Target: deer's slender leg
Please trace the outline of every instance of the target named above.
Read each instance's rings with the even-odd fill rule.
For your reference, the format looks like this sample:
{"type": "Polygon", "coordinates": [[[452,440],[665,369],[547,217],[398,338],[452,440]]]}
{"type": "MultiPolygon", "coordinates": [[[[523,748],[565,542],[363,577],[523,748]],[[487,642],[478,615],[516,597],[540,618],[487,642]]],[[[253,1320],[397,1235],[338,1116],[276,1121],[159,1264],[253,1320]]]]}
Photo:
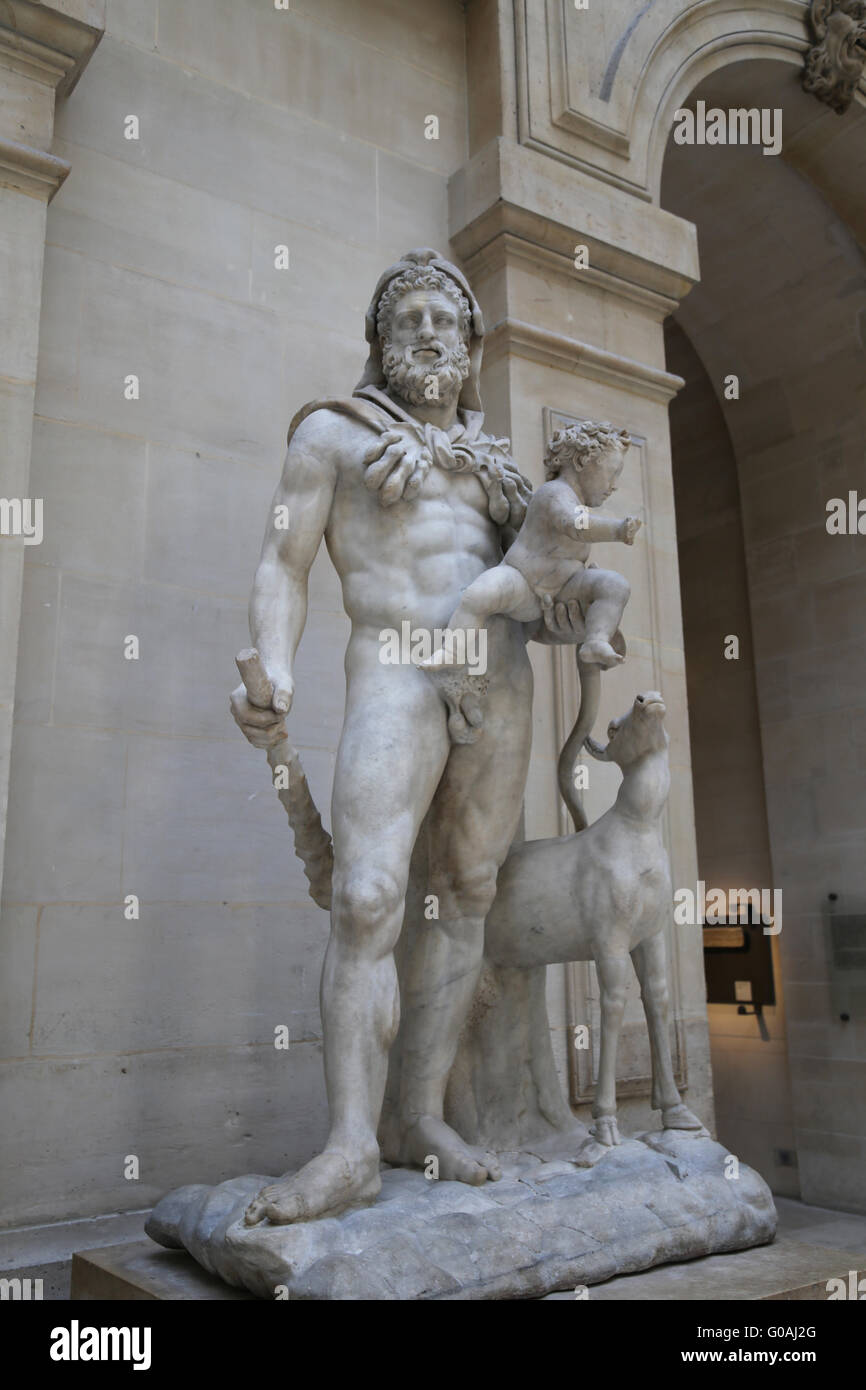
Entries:
{"type": "Polygon", "coordinates": [[[624,1009],[629,972],[628,956],[609,956],[596,957],[596,966],[599,980],[601,1000],[601,1041],[598,1085],[592,1113],[596,1121],[595,1132],[598,1142],[609,1145],[619,1144],[620,1140],[616,1120],[616,1056],[624,1009]]]}
{"type": "Polygon", "coordinates": [[[669,1012],[669,998],[664,937],[659,931],[633,948],[632,957],[639,980],[650,1039],[652,1059],[652,1107],[662,1111],[662,1123],[665,1128],[702,1131],[702,1123],[681,1100],[674,1077],[668,1030],[669,1012]]]}
{"type": "Polygon", "coordinates": [[[652,1056],[652,1087],[651,1104],[654,1109],[666,1110],[680,1104],[680,1098],[674,1077],[669,1042],[669,998],[664,937],[660,931],[638,944],[632,951],[632,957],[641,988],[642,1000],[647,1022],[652,1056]]]}

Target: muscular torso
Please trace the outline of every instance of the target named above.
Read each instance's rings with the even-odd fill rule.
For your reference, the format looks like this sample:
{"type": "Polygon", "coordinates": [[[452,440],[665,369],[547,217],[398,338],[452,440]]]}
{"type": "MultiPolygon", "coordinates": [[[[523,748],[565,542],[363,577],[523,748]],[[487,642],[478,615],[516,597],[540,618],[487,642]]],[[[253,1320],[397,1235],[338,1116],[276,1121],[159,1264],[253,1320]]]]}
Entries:
{"type": "Polygon", "coordinates": [[[406,619],[415,627],[444,627],[464,588],[483,570],[497,564],[501,558],[500,531],[489,517],[486,493],[476,476],[431,467],[416,498],[382,507],[378,493],[365,487],[363,456],[375,436],[357,422],[337,418],[337,482],[324,539],[342,583],[344,606],[353,626],[353,641],[370,638],[375,642],[384,628],[397,628],[406,619]]]}

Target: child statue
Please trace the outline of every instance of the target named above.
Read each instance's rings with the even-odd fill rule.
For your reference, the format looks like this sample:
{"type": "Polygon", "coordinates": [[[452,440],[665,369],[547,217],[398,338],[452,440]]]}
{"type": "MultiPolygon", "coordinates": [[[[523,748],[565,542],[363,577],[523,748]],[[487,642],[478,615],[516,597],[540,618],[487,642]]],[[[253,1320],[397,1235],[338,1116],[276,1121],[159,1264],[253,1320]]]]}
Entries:
{"type": "Polygon", "coordinates": [[[464,665],[454,654],[467,646],[453,641],[454,634],[483,627],[497,613],[525,623],[544,617],[550,623],[555,605],[576,600],[584,619],[585,635],[577,653],[582,664],[610,668],[624,660],[612,644],[630,594],[629,584],[621,575],[587,563],[592,543],[616,540],[631,545],[642,521],[636,517],[612,518],[597,511],[615,490],[631,440],[627,432],[607,424],[583,421],[555,432],[545,455],[546,482],[532,495],[521,530],[500,564],[481,573],[464,591],[459,604],[451,615],[443,644],[421,667],[431,673],[464,665]]]}

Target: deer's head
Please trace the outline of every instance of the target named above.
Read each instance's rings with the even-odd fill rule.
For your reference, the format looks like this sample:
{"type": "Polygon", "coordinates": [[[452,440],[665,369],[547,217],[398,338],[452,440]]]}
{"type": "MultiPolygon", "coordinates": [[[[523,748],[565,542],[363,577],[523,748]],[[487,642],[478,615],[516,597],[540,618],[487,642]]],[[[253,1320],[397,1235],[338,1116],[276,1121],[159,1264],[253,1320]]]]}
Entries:
{"type": "Polygon", "coordinates": [[[611,720],[607,731],[608,743],[603,747],[590,738],[585,739],[586,749],[598,760],[614,762],[624,771],[648,753],[666,749],[670,740],[664,727],[666,708],[660,692],[648,691],[637,695],[630,710],[616,719],[611,720]]]}

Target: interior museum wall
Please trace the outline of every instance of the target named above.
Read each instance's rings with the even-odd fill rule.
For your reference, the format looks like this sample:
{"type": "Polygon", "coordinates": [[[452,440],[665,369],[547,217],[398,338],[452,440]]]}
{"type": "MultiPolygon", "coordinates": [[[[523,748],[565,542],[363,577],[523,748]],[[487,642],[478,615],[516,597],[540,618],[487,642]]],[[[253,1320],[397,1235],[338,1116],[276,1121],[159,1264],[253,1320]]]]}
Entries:
{"type": "MultiPolygon", "coordinates": [[[[721,406],[699,357],[675,319],[666,324],[667,365],[687,382],[671,404],[670,413],[694,793],[699,876],[709,887],[732,888],[772,884],[754,655],[737,465],[721,406]],[[724,656],[727,635],[737,635],[740,653],[731,661],[724,656]]],[[[772,938],[777,1002],[764,1008],[761,1027],[729,1004],[709,1004],[708,1012],[717,1130],[733,1153],[762,1173],[776,1193],[799,1196],[797,1169],[778,1160],[795,1149],[779,946],[772,938]]]]}
{"type": "MultiPolygon", "coordinates": [[[[328,917],[311,903],[263,757],[244,742],[227,712],[236,651],[248,642],[246,603],[291,415],[306,400],[352,389],[364,365],[363,315],[381,267],[413,244],[448,245],[446,177],[466,159],[463,13],[451,0],[355,4],[353,0],[294,0],[288,14],[254,0],[189,0],[157,7],[109,0],[107,31],[80,85],[57,113],[57,149],[73,170],[49,208],[31,488],[45,503],[45,541],[27,552],[14,729],[0,974],[4,1136],[2,1222],[15,1224],[144,1207],[170,1186],[298,1165],[321,1145],[326,1125],[317,992],[328,917]],[[424,116],[439,115],[439,141],[424,139],[424,116]],[[275,245],[289,245],[290,270],[274,269],[275,245]],[[140,920],[125,920],[124,897],[140,897],[140,920]],[[289,1026],[290,1051],[274,1049],[274,1028],[289,1026]],[[123,1179],[129,1154],[140,1158],[140,1181],[123,1179]],[[139,116],[140,139],[123,138],[127,115],[139,116]],[[127,375],[139,376],[140,399],[124,399],[127,375]],[[137,635],[140,659],[124,659],[124,639],[137,635]]],[[[344,699],[343,654],[347,629],[335,576],[324,551],[315,564],[291,723],[316,800],[326,813],[344,699]]]]}
{"type": "MultiPolygon", "coordinates": [[[[678,316],[713,384],[736,453],[742,511],[773,881],[783,891],[784,925],[778,940],[800,1187],[806,1202],[866,1210],[866,1034],[862,989],[844,1023],[831,986],[824,918],[831,891],[845,913],[864,912],[863,841],[866,819],[866,548],[860,535],[831,535],[827,529],[827,501],[863,489],[866,427],[866,268],[862,197],[844,151],[862,149],[864,113],[859,109],[795,133],[813,111],[792,81],[783,93],[763,86],[750,81],[751,105],[784,105],[787,134],[781,157],[764,160],[756,149],[720,149],[712,160],[687,147],[668,151],[663,206],[695,221],[698,228],[703,280],[684,302],[678,316]],[[740,376],[740,400],[724,401],[721,386],[730,371],[740,376]],[[805,162],[832,191],[831,203],[799,169],[805,162]]],[[[735,94],[701,89],[695,94],[727,107],[735,94]]],[[[742,1021],[757,1040],[759,1024],[753,1019],[742,1021]]]]}

